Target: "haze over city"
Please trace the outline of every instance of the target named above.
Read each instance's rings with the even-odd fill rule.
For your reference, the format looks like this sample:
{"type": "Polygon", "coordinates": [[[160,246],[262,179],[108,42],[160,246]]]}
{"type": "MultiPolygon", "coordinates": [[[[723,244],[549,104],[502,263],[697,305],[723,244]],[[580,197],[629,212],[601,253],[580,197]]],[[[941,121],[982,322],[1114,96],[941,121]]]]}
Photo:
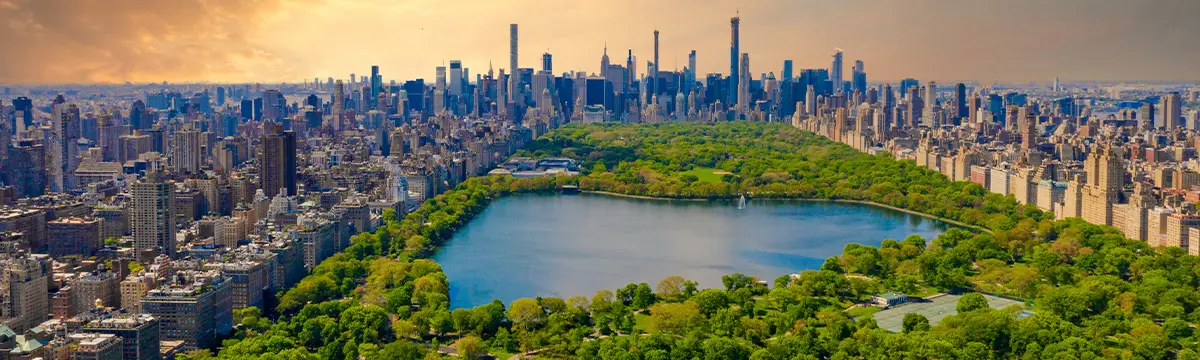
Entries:
{"type": "Polygon", "coordinates": [[[297,82],[314,77],[342,77],[376,64],[388,78],[433,78],[433,68],[456,58],[477,72],[507,67],[508,23],[521,23],[521,64],[537,64],[543,51],[552,53],[560,71],[598,72],[599,60],[606,43],[611,57],[622,58],[629,49],[640,59],[650,59],[653,29],[661,31],[662,70],[683,69],[690,50],[697,50],[699,74],[728,72],[729,17],[742,17],[742,49],[754,57],[751,73],[779,72],[782,60],[793,59],[798,67],[827,66],[833,47],[844,48],[847,58],[866,61],[873,81],[893,81],[909,77],[941,81],[958,80],[982,81],[1119,80],[1192,81],[1200,71],[1199,2],[1184,0],[1128,1],[1088,0],[1034,1],[714,1],[474,1],[442,2],[363,0],[226,0],[132,1],[0,0],[0,30],[5,56],[0,59],[0,83],[241,82],[297,82]]]}

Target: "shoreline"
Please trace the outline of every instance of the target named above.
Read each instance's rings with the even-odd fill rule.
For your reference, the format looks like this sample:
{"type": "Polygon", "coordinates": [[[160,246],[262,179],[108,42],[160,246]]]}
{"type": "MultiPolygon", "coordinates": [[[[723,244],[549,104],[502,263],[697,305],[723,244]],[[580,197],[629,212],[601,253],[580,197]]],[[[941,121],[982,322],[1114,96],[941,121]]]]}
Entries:
{"type": "MultiPolygon", "coordinates": [[[[864,200],[842,199],[786,198],[752,198],[752,200],[781,201],[803,201],[818,202],[851,203],[865,205],[874,206],[916,215],[943,222],[973,231],[980,232],[993,233],[993,231],[982,227],[968,224],[955,220],[928,214],[917,211],[864,200]]],[[[682,201],[697,202],[721,200],[729,200],[727,199],[687,198],[676,198],[625,194],[607,191],[587,190],[579,190],[583,194],[589,194],[648,200],[669,201],[682,201]]]]}

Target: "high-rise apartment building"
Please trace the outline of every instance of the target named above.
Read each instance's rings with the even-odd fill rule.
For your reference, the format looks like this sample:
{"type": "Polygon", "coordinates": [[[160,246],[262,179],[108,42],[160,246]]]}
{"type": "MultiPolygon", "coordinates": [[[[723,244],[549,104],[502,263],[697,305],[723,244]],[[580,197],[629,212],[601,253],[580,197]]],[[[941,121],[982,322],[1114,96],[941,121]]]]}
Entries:
{"type": "MultiPolygon", "coordinates": [[[[509,71],[511,77],[515,78],[519,72],[518,63],[518,24],[510,24],[510,66],[509,71]]],[[[509,102],[513,102],[512,98],[516,98],[518,91],[517,87],[519,82],[515,79],[510,79],[508,84],[508,95],[511,99],[505,99],[509,102]]]]}
{"type": "Polygon", "coordinates": [[[150,255],[164,254],[170,257],[174,257],[176,252],[175,240],[174,201],[174,188],[171,183],[159,178],[159,174],[150,171],[146,176],[130,186],[132,197],[130,211],[135,251],[140,258],[150,255]]]}
{"type": "Polygon", "coordinates": [[[17,332],[23,332],[36,326],[47,319],[50,312],[49,299],[47,291],[52,274],[50,257],[43,255],[24,255],[14,258],[0,259],[0,265],[6,268],[4,276],[0,276],[0,288],[5,290],[2,295],[7,297],[0,309],[0,322],[17,332]]]}
{"type": "Polygon", "coordinates": [[[173,156],[171,158],[175,172],[190,174],[199,174],[201,170],[203,156],[202,151],[202,147],[205,143],[200,132],[188,125],[183,129],[175,133],[174,138],[173,156]]]}
{"type": "Polygon", "coordinates": [[[296,174],[297,170],[296,159],[296,134],[289,130],[284,130],[282,125],[274,122],[263,123],[264,133],[261,143],[260,180],[260,187],[263,191],[271,196],[282,193],[287,196],[297,196],[296,174]]]}
{"type": "Polygon", "coordinates": [[[160,340],[184,340],[184,349],[188,351],[213,347],[221,335],[229,333],[232,329],[232,311],[231,282],[216,271],[203,272],[189,271],[179,273],[173,283],[150,291],[142,298],[142,311],[160,320],[160,340]]]}
{"type": "Polygon", "coordinates": [[[740,83],[739,78],[739,73],[741,69],[739,62],[741,54],[740,49],[739,29],[740,25],[740,17],[734,16],[730,22],[731,28],[730,63],[730,71],[728,85],[729,91],[726,99],[728,107],[732,108],[736,104],[739,97],[738,88],[740,83]]]}
{"type": "Polygon", "coordinates": [[[87,257],[94,255],[102,246],[100,235],[101,231],[101,220],[93,218],[64,217],[55,219],[46,223],[49,242],[49,254],[56,257],[61,256],[76,255],[87,257]]]}

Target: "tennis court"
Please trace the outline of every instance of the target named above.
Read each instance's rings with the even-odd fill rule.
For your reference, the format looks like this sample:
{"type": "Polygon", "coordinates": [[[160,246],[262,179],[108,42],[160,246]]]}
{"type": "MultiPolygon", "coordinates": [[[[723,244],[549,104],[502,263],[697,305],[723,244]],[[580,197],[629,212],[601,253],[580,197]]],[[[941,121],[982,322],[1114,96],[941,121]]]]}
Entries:
{"type": "MultiPolygon", "coordinates": [[[[961,295],[948,294],[931,299],[922,299],[906,304],[883,310],[872,315],[880,327],[892,332],[901,332],[903,328],[902,323],[904,315],[908,313],[918,313],[925,316],[929,320],[931,325],[937,324],[944,317],[956,314],[956,304],[961,295]]],[[[1021,302],[1002,298],[990,295],[984,295],[988,302],[989,306],[995,309],[1001,309],[1021,302]]]]}

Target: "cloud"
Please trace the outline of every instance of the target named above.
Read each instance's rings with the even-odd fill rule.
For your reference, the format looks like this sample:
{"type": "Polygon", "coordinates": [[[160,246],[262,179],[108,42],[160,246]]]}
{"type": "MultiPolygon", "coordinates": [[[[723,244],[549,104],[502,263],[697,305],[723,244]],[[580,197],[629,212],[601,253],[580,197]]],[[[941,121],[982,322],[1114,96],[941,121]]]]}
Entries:
{"type": "Polygon", "coordinates": [[[0,83],[28,83],[139,82],[198,80],[226,78],[252,78],[256,76],[277,76],[292,70],[277,66],[282,62],[273,54],[263,50],[252,39],[259,30],[260,20],[281,4],[278,0],[0,0],[0,38],[5,39],[2,45],[5,55],[0,57],[0,83]],[[245,64],[257,64],[251,68],[245,64]]]}
{"type": "Polygon", "coordinates": [[[159,81],[256,82],[296,81],[367,73],[370,65],[380,65],[386,79],[433,78],[434,67],[456,58],[475,74],[486,73],[489,60],[496,69],[508,67],[508,23],[520,24],[520,66],[537,67],[544,51],[553,53],[555,73],[573,70],[597,71],[605,42],[612,62],[624,64],[627,49],[632,49],[640,72],[652,58],[652,30],[661,29],[661,69],[683,68],[690,50],[697,50],[699,73],[729,72],[729,17],[741,11],[741,51],[750,53],[752,73],[778,72],[784,59],[794,60],[797,68],[826,68],[834,47],[844,48],[847,64],[863,59],[871,81],[914,77],[922,80],[1047,81],[1058,75],[1066,80],[1196,80],[1200,67],[1200,23],[1200,0],[1051,0],[968,1],[954,0],[850,0],[844,1],[786,0],[727,1],[617,0],[602,1],[505,0],[0,0],[0,83],[155,82],[159,81]]]}

